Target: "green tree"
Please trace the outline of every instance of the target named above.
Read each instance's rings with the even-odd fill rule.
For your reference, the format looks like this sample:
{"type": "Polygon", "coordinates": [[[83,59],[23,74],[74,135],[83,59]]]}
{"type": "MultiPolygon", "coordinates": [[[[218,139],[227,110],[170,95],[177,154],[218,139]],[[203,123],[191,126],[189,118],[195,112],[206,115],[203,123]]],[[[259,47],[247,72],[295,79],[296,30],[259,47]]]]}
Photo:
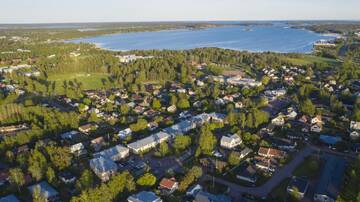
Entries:
{"type": "Polygon", "coordinates": [[[123,103],[120,107],[120,112],[123,116],[124,115],[128,114],[130,110],[128,105],[124,104],[123,103]]]}
{"type": "Polygon", "coordinates": [[[178,101],[177,106],[179,109],[188,109],[190,107],[190,103],[189,103],[188,99],[184,98],[182,98],[178,101]]]}
{"type": "Polygon", "coordinates": [[[202,176],[203,172],[202,173],[202,168],[198,166],[193,166],[187,173],[184,177],[180,182],[179,189],[179,191],[183,192],[184,191],[196,180],[202,176]]]}
{"type": "Polygon", "coordinates": [[[71,164],[72,159],[72,155],[69,150],[68,148],[58,147],[54,146],[50,146],[45,148],[49,156],[52,163],[57,169],[62,170],[70,166],[71,164]]]}
{"type": "Polygon", "coordinates": [[[177,105],[177,101],[178,101],[177,97],[173,94],[172,93],[170,100],[170,105],[177,105]]]}
{"type": "Polygon", "coordinates": [[[156,110],[160,109],[161,107],[161,102],[157,99],[156,98],[152,100],[152,108],[156,110]]]}
{"type": "Polygon", "coordinates": [[[312,116],[315,114],[315,110],[316,110],[314,105],[313,104],[310,99],[305,99],[304,101],[300,103],[300,111],[305,114],[312,116]]]}
{"type": "Polygon", "coordinates": [[[239,165],[240,163],[240,159],[238,154],[235,153],[237,152],[231,152],[228,158],[228,163],[233,166],[239,165]]]}
{"type": "Polygon", "coordinates": [[[12,183],[12,185],[17,187],[17,188],[20,193],[20,187],[24,185],[25,183],[25,178],[23,173],[21,169],[19,168],[12,168],[14,169],[10,169],[9,174],[9,181],[11,185],[12,183]]]}
{"type": "Polygon", "coordinates": [[[41,179],[44,175],[46,171],[47,167],[47,160],[43,154],[39,151],[37,150],[33,150],[30,155],[28,161],[28,170],[31,174],[37,181],[41,179]]]}
{"type": "Polygon", "coordinates": [[[216,137],[215,137],[210,129],[209,125],[207,124],[208,125],[204,125],[201,129],[199,140],[199,147],[198,149],[200,154],[210,155],[213,151],[216,145],[217,139],[216,141],[216,137]]]}
{"type": "Polygon", "coordinates": [[[81,191],[84,190],[88,189],[93,187],[94,183],[94,177],[92,173],[92,172],[87,169],[81,174],[81,175],[79,179],[76,182],[76,186],[77,190],[81,191]]]}
{"type": "Polygon", "coordinates": [[[138,119],[136,123],[132,124],[129,126],[132,131],[136,132],[144,130],[147,128],[148,122],[144,119],[138,119]]]}
{"type": "Polygon", "coordinates": [[[45,202],[47,201],[45,197],[41,194],[41,190],[40,187],[35,187],[35,188],[32,195],[33,202],[45,202]]]}
{"type": "Polygon", "coordinates": [[[46,177],[48,181],[48,182],[53,183],[56,178],[55,171],[50,167],[48,167],[46,173],[46,177]]]}
{"type": "Polygon", "coordinates": [[[153,174],[149,173],[145,173],[144,175],[139,178],[136,182],[136,184],[137,184],[141,186],[149,186],[149,187],[153,186],[156,182],[156,178],[153,174]]]}
{"type": "Polygon", "coordinates": [[[159,147],[159,150],[160,156],[164,157],[164,156],[168,155],[170,151],[169,152],[169,147],[167,142],[165,141],[166,142],[162,142],[159,147]]]}
{"type": "Polygon", "coordinates": [[[177,153],[178,152],[182,151],[191,145],[191,138],[189,136],[181,135],[177,135],[175,138],[173,146],[177,153]]]}

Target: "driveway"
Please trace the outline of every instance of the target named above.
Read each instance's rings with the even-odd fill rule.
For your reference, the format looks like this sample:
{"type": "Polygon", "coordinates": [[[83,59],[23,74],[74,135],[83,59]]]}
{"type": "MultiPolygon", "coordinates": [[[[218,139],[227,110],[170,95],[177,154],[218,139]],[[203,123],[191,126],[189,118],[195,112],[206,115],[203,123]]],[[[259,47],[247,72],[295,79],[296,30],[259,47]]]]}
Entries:
{"type": "MultiPolygon", "coordinates": [[[[310,155],[315,151],[313,147],[307,146],[298,152],[291,162],[287,164],[275,172],[271,178],[264,184],[258,187],[247,187],[243,186],[224,180],[220,178],[215,178],[215,181],[220,184],[227,185],[230,189],[229,196],[233,197],[234,201],[241,201],[241,195],[244,193],[248,193],[261,198],[266,196],[281,182],[285,179],[292,176],[292,173],[297,166],[301,164],[306,157],[310,155]]],[[[208,175],[204,176],[204,180],[213,180],[212,176],[208,175]]]]}

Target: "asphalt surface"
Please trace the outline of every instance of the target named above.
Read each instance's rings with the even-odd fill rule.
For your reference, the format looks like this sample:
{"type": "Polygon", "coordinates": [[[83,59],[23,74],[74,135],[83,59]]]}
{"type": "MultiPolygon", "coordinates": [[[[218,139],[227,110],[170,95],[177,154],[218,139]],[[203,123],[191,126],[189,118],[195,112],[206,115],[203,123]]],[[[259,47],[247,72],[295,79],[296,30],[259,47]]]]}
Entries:
{"type": "MultiPolygon", "coordinates": [[[[301,164],[306,157],[310,155],[315,151],[313,147],[307,146],[300,151],[296,155],[292,160],[292,161],[276,171],[272,176],[266,183],[260,186],[256,187],[247,187],[243,186],[218,178],[214,178],[217,183],[225,185],[229,187],[230,189],[229,195],[233,198],[234,201],[242,201],[242,194],[246,193],[262,198],[266,197],[277,185],[285,179],[292,176],[292,174],[296,167],[301,164]]],[[[204,176],[204,180],[213,180],[212,176],[208,175],[204,176]]]]}

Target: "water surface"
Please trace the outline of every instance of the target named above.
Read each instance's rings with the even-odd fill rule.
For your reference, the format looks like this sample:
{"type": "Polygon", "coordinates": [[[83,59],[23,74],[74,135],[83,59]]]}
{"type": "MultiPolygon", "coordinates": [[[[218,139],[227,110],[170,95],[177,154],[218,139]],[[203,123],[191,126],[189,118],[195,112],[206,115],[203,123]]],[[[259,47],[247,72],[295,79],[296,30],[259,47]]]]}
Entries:
{"type": "Polygon", "coordinates": [[[143,32],[116,34],[71,40],[70,42],[80,43],[81,42],[94,43],[105,49],[125,51],[130,50],[143,50],[158,49],[181,50],[206,47],[214,47],[238,50],[245,50],[253,52],[257,52],[270,51],[288,53],[288,52],[307,53],[312,51],[313,43],[321,39],[334,39],[334,36],[326,36],[306,30],[300,29],[295,29],[283,26],[228,26],[224,27],[220,27],[195,30],[172,30],[152,32],[143,32]]]}

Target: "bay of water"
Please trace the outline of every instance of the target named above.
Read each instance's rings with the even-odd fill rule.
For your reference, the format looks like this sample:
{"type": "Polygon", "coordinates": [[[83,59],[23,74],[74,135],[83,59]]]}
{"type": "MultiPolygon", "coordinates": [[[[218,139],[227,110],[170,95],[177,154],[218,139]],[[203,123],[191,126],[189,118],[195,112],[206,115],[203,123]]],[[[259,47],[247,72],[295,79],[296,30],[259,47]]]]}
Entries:
{"type": "Polygon", "coordinates": [[[172,30],[152,32],[123,33],[71,40],[70,42],[81,43],[79,42],[93,43],[102,48],[119,51],[138,50],[164,49],[173,50],[182,50],[207,47],[214,47],[237,50],[244,50],[252,52],[260,52],[269,51],[287,53],[293,52],[296,53],[307,53],[312,51],[313,43],[321,39],[334,39],[334,36],[326,36],[306,30],[302,29],[289,28],[284,26],[277,26],[230,26],[193,30],[172,30]]]}

